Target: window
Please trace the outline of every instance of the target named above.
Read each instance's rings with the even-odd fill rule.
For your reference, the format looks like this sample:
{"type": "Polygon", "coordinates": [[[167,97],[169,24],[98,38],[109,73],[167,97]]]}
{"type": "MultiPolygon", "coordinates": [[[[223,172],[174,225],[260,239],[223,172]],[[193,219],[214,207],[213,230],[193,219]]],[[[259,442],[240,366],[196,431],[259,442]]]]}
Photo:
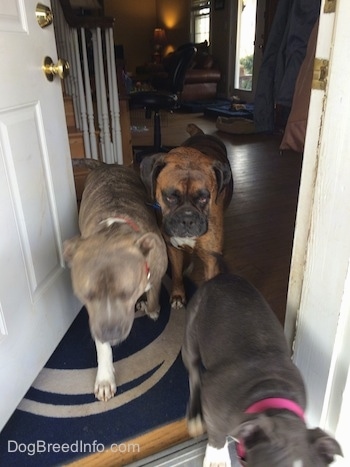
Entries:
{"type": "Polygon", "coordinates": [[[200,43],[206,41],[210,44],[210,20],[211,2],[208,0],[191,0],[191,38],[194,43],[200,43]]]}

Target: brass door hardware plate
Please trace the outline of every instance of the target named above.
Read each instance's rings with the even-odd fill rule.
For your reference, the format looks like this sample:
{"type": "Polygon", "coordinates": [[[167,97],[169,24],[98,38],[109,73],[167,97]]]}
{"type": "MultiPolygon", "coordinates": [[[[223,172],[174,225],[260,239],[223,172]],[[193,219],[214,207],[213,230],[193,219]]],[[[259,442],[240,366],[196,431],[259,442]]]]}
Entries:
{"type": "Polygon", "coordinates": [[[323,59],[315,58],[314,62],[313,75],[312,85],[312,89],[325,90],[327,82],[328,74],[329,61],[325,59],[323,59]]]}

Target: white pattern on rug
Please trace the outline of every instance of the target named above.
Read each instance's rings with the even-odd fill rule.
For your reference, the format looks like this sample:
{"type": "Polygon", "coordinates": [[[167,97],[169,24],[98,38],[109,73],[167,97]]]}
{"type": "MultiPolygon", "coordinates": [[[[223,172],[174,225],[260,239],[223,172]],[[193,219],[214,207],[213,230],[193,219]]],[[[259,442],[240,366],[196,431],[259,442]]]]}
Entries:
{"type": "MultiPolygon", "coordinates": [[[[110,411],[120,407],[136,398],[141,396],[159,382],[173,364],[178,356],[182,345],[186,315],[185,308],[177,310],[171,310],[169,321],[161,334],[146,347],[129,357],[114,363],[117,385],[121,386],[138,378],[155,368],[160,367],[144,381],[137,386],[118,395],[118,393],[107,402],[96,401],[89,403],[73,405],[56,405],[39,402],[24,398],[18,406],[19,410],[42,416],[57,418],[69,418],[93,415],[110,411]],[[135,374],[135,367],[142,370],[139,374],[135,374]]],[[[82,395],[92,393],[96,374],[96,368],[68,370],[44,368],[40,373],[32,385],[35,389],[45,392],[64,395],[82,395]]],[[[169,291],[170,281],[167,275],[162,282],[169,291]]],[[[136,313],[136,319],[140,315],[136,313]]]]}

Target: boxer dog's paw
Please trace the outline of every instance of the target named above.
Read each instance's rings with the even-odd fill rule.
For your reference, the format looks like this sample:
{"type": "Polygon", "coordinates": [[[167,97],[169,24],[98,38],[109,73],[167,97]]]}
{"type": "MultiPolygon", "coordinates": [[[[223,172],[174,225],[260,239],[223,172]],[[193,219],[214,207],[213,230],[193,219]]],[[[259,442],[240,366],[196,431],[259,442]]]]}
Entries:
{"type": "Polygon", "coordinates": [[[171,307],[171,308],[176,309],[180,309],[186,306],[186,299],[183,297],[179,295],[175,295],[173,296],[172,296],[170,301],[171,307]]]}

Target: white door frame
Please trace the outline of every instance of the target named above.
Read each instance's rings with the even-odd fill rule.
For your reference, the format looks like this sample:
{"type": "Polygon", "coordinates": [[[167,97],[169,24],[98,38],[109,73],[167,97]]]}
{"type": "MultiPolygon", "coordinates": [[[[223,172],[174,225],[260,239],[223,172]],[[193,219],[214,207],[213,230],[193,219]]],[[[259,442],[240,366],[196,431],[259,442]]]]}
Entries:
{"type": "Polygon", "coordinates": [[[294,360],[302,373],[308,390],[308,404],[307,417],[310,424],[314,426],[318,425],[336,435],[343,448],[346,460],[339,460],[336,465],[349,465],[350,455],[347,438],[350,430],[349,411],[345,414],[350,402],[350,388],[349,373],[350,355],[348,346],[350,335],[350,158],[350,89],[348,81],[350,74],[350,63],[348,59],[350,7],[348,0],[337,0],[335,13],[323,14],[325,0],[322,0],[316,58],[329,59],[329,70],[326,91],[312,90],[305,146],[288,293],[285,331],[290,344],[294,346],[294,360]]]}

